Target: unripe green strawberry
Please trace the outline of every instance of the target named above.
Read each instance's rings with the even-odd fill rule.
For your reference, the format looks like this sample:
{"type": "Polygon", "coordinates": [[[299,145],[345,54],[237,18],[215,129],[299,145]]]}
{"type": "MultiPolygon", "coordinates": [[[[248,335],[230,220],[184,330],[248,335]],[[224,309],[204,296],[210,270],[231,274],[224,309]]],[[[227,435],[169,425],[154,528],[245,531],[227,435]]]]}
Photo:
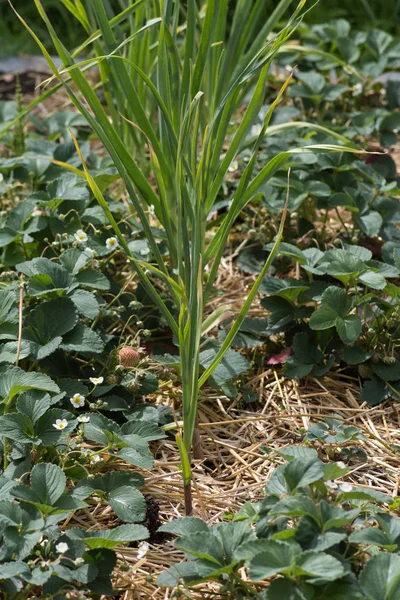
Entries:
{"type": "Polygon", "coordinates": [[[366,364],[360,364],[358,367],[358,372],[361,378],[362,377],[363,379],[367,379],[371,376],[372,372],[372,367],[366,364]]]}
{"type": "Polygon", "coordinates": [[[392,365],[396,363],[396,358],[393,356],[385,356],[383,359],[384,364],[388,365],[392,365]]]}

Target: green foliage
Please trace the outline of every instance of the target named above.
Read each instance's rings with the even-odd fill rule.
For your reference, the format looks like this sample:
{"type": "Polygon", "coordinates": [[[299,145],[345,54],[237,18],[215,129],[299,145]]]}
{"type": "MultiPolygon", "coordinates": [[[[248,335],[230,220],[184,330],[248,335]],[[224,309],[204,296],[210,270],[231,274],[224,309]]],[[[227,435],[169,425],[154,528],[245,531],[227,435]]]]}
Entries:
{"type": "MultiPolygon", "coordinates": [[[[285,212],[273,248],[228,334],[203,373],[200,374],[203,312],[217,276],[218,270],[232,225],[258,191],[292,155],[318,151],[338,151],[342,147],[330,144],[296,148],[277,154],[256,174],[257,153],[276,106],[290,81],[286,80],[264,115],[260,133],[253,141],[248,164],[216,235],[208,242],[207,224],[223,182],[260,112],[269,70],[272,62],[299,24],[305,0],[300,0],[277,35],[270,35],[291,4],[290,0],[281,0],[270,17],[260,26],[263,3],[258,0],[235,4],[231,21],[226,1],[215,12],[215,0],[209,0],[202,15],[194,0],[184,7],[169,0],[164,4],[162,17],[149,6],[130,5],[125,11],[111,19],[101,1],[95,0],[90,17],[83,6],[70,6],[70,10],[91,36],[75,53],[70,53],[60,39],[40,2],[35,2],[69,77],[65,80],[38,37],[21,18],[44,54],[55,77],[64,87],[73,103],[107,149],[124,183],[132,210],[137,214],[147,242],[142,260],[113,215],[77,142],[76,147],[82,161],[87,181],[118,241],[134,268],[145,290],[157,307],[178,341],[183,392],[183,436],[186,453],[190,452],[195,426],[199,390],[213,376],[217,381],[219,376],[215,373],[245,317],[277,249],[282,235],[285,212]],[[83,74],[91,61],[73,62],[92,41],[95,56],[100,71],[105,101],[103,106],[83,74]],[[153,212],[164,229],[165,255],[161,253],[147,208],[153,212]],[[124,22],[135,10],[136,23],[142,24],[123,39],[117,23],[124,22]],[[246,110],[234,134],[227,137],[230,123],[245,98],[249,94],[246,110]],[[149,163],[133,157],[142,149],[142,135],[151,146],[149,163]],[[166,299],[150,275],[162,280],[168,295],[166,299]],[[183,19],[186,24],[184,37],[180,36],[178,24],[183,19]],[[148,182],[149,169],[153,174],[156,184],[155,190],[148,182]],[[75,94],[69,80],[77,86],[84,101],[75,94]],[[207,268],[207,281],[202,274],[207,268]]],[[[343,136],[336,136],[343,144],[348,142],[343,136]]]]}
{"type": "Polygon", "coordinates": [[[320,442],[324,451],[329,458],[333,458],[339,454],[342,460],[347,462],[356,459],[363,461],[367,461],[367,456],[363,448],[353,443],[357,441],[362,441],[366,439],[363,433],[357,427],[349,425],[338,418],[326,418],[324,421],[313,423],[304,438],[305,441],[320,442]]]}
{"type": "MultiPolygon", "coordinates": [[[[22,111],[22,98],[0,104],[1,140],[7,149],[0,161],[2,209],[0,216],[0,430],[3,470],[0,481],[0,595],[17,600],[37,594],[62,600],[69,591],[114,596],[111,579],[118,547],[148,538],[143,471],[153,468],[153,445],[174,427],[167,409],[146,403],[145,397],[178,378],[183,385],[184,446],[179,439],[186,486],[190,480],[189,450],[199,390],[205,383],[232,398],[257,399],[246,386],[247,373],[271,350],[270,364],[283,363],[286,377],[324,376],[335,364],[365,379],[362,398],[372,404],[400,395],[398,288],[400,261],[398,186],[395,163],[385,150],[396,142],[400,102],[399,83],[381,76],[385,70],[398,70],[398,40],[382,30],[360,31],[343,19],[309,27],[300,18],[301,3],[281,0],[270,13],[265,1],[206,3],[165,1],[161,15],[157,3],[95,2],[62,2],[72,20],[82,28],[86,41],[72,54],[46,3],[35,2],[65,67],[57,69],[41,45],[58,82],[44,97],[63,86],[80,113],[62,110],[42,120],[28,112],[43,96],[22,111]],[[229,240],[240,269],[257,276],[235,320],[228,305],[208,310],[223,289],[217,289],[219,267],[229,240]],[[113,524],[107,529],[64,528],[73,513],[100,503],[108,505],[113,524]],[[116,356],[121,345],[136,351],[135,366],[126,366],[116,356]],[[259,290],[266,315],[245,317],[259,290]],[[96,91],[84,72],[96,62],[101,77],[96,91]],[[349,154],[372,138],[378,155],[349,154]],[[93,138],[101,142],[107,156],[95,154],[93,138]],[[289,64],[299,64],[291,80],[284,69],[289,64]],[[284,224],[286,197],[291,215],[284,224]],[[137,272],[131,277],[126,258],[137,272]],[[274,257],[281,237],[279,261],[274,257]],[[301,43],[290,44],[293,33],[301,43]]],[[[164,525],[162,531],[179,536],[175,545],[189,560],[162,573],[159,584],[173,586],[211,580],[220,584],[222,594],[235,598],[354,600],[396,599],[399,593],[399,520],[386,507],[392,500],[372,490],[334,482],[347,474],[342,463],[323,462],[317,457],[366,460],[361,431],[335,418],[313,424],[304,438],[310,447],[289,447],[279,452],[289,462],[277,468],[267,483],[265,500],[246,504],[230,521],[211,526],[193,517],[164,525]],[[266,590],[256,582],[272,578],[266,590]]]]}
{"type": "MultiPolygon", "coordinates": [[[[19,27],[15,19],[6,0],[0,0],[0,31],[4,42],[0,52],[0,57],[14,56],[18,55],[21,48],[24,48],[24,54],[27,55],[35,54],[36,49],[34,44],[27,33],[19,27]]],[[[63,3],[52,0],[46,0],[46,6],[50,13],[51,17],[56,24],[63,23],[67,30],[71,43],[78,43],[82,36],[78,30],[74,27],[74,23],[63,3]]],[[[37,22],[37,26],[41,26],[37,16],[37,12],[33,3],[24,3],[16,2],[16,7],[21,10],[21,14],[28,20],[37,22]]],[[[51,41],[48,36],[46,42],[50,47],[51,41]]]]}
{"type": "MultiPolygon", "coordinates": [[[[15,455],[26,457],[22,463],[10,453],[10,462],[1,481],[0,515],[0,536],[3,550],[0,554],[0,588],[7,591],[12,586],[19,587],[21,583],[43,586],[43,593],[48,593],[50,582],[54,593],[61,593],[67,582],[91,589],[98,574],[97,561],[105,561],[108,565],[102,570],[99,584],[92,589],[98,593],[108,593],[111,589],[110,576],[116,560],[113,549],[117,546],[148,538],[148,532],[144,526],[136,524],[145,521],[147,507],[145,499],[137,487],[143,487],[144,481],[140,474],[111,470],[104,476],[95,476],[92,472],[94,465],[101,464],[103,452],[113,454],[118,445],[125,450],[128,462],[147,468],[152,464],[147,442],[164,436],[156,423],[129,420],[121,428],[115,422],[95,414],[85,415],[82,422],[67,411],[48,407],[58,402],[59,394],[52,397],[47,393],[35,391],[18,392],[17,411],[0,416],[0,434],[15,441],[19,450],[15,455]],[[59,525],[74,511],[88,507],[93,496],[108,504],[118,519],[130,525],[120,525],[112,529],[87,532],[81,529],[70,529],[63,535],[59,525]],[[99,443],[101,449],[96,453],[92,450],[85,453],[79,449],[83,438],[99,443]],[[43,457],[52,455],[59,464],[49,463],[42,459],[32,465],[29,459],[36,452],[43,457]],[[18,483],[11,478],[30,470],[29,483],[18,483]],[[72,491],[67,484],[71,476],[77,484],[72,491]],[[83,422],[80,431],[76,432],[77,423],[83,422]],[[99,455],[99,463],[92,459],[99,455]],[[63,427],[55,427],[62,422],[63,427]],[[46,543],[41,543],[45,535],[46,543]]],[[[108,464],[113,464],[111,455],[108,464]]],[[[119,461],[125,457],[122,452],[119,461]]]]}
{"type": "MultiPolygon", "coordinates": [[[[343,249],[314,252],[311,265],[310,254],[286,243],[282,253],[297,262],[307,275],[307,280],[296,280],[296,285],[290,280],[280,280],[279,288],[273,289],[270,283],[264,289],[269,292],[269,297],[261,303],[270,311],[267,328],[274,332],[285,332],[286,338],[292,340],[293,354],[286,359],[284,371],[288,377],[301,378],[312,372],[316,375],[324,375],[335,361],[342,360],[351,365],[365,365],[366,370],[360,372],[365,379],[372,375],[388,387],[388,394],[395,396],[400,374],[398,366],[396,349],[397,341],[397,315],[396,306],[398,295],[397,287],[387,281],[398,276],[397,268],[391,263],[381,263],[372,259],[371,250],[354,246],[347,246],[343,249]],[[334,287],[324,282],[326,275],[337,279],[340,283],[334,287]],[[304,330],[305,324],[310,328],[308,332],[304,330]],[[310,308],[313,300],[315,309],[310,308]],[[291,289],[297,293],[292,295],[291,289]]],[[[371,394],[370,388],[365,399],[375,404],[385,398],[377,392],[371,394]]]]}
{"type": "MultiPolygon", "coordinates": [[[[146,363],[139,369],[119,369],[109,386],[102,376],[95,385],[89,378],[116,369],[115,351],[120,342],[119,336],[108,332],[111,323],[140,319],[137,309],[148,312],[133,294],[126,293],[107,240],[113,237],[82,177],[62,171],[52,160],[63,160],[72,167],[80,161],[70,142],[60,139],[60,127],[64,127],[63,137],[71,125],[85,147],[86,134],[83,120],[66,112],[35,126],[44,128],[41,139],[31,134],[26,137],[28,159],[18,156],[2,160],[0,168],[4,176],[4,200],[9,208],[0,218],[1,255],[0,320],[0,430],[3,471],[0,482],[0,542],[0,595],[15,598],[25,589],[26,596],[40,589],[42,594],[62,599],[70,588],[96,594],[112,594],[111,576],[116,562],[115,547],[146,539],[149,534],[145,525],[147,502],[139,489],[145,485],[140,473],[114,470],[116,460],[148,470],[154,463],[148,444],[165,436],[158,424],[163,418],[163,411],[135,400],[156,390],[159,382],[146,363]],[[64,531],[63,524],[72,514],[100,501],[108,505],[116,527],[91,533],[76,528],[64,531]],[[19,202],[13,200],[15,178],[22,182],[24,192],[19,202]],[[109,472],[103,476],[97,474],[107,462],[109,472]],[[49,134],[59,142],[45,140],[49,134]],[[33,147],[41,158],[32,157],[33,147]],[[107,417],[114,414],[116,421],[107,417]]],[[[115,171],[107,160],[92,154],[87,146],[87,156],[103,189],[115,181],[115,171]]],[[[143,234],[118,202],[109,202],[113,212],[126,219],[126,229],[133,241],[140,242],[143,234]]]]}
{"type": "Polygon", "coordinates": [[[343,597],[354,599],[396,598],[400,578],[399,547],[399,519],[384,512],[384,504],[390,502],[390,498],[372,490],[334,482],[348,471],[338,463],[324,463],[318,459],[315,451],[306,447],[291,446],[281,452],[289,461],[277,468],[266,486],[266,497],[255,505],[246,505],[228,522],[208,526],[200,519],[183,518],[163,525],[160,530],[178,535],[174,546],[184,552],[188,560],[170,568],[159,576],[158,585],[175,587],[183,583],[187,587],[200,582],[213,581],[220,585],[220,594],[229,593],[233,598],[258,597],[273,600],[285,594],[284,598],[320,598],[325,600],[343,597]],[[272,579],[264,593],[259,590],[255,581],[272,579]],[[241,578],[241,568],[246,567],[248,577],[241,578]]]}
{"type": "MultiPolygon", "coordinates": [[[[299,379],[308,375],[323,376],[336,364],[347,365],[365,380],[362,399],[374,404],[392,397],[398,399],[398,326],[397,319],[399,262],[397,258],[399,211],[396,166],[388,156],[374,155],[363,160],[357,155],[326,154],[320,157],[314,156],[292,157],[288,207],[292,212],[292,223],[286,227],[280,249],[281,260],[274,260],[274,278],[265,278],[259,289],[267,296],[260,302],[268,312],[254,336],[248,337],[248,322],[233,340],[236,347],[266,344],[271,347],[270,339],[272,335],[283,344],[283,353],[271,356],[271,364],[283,362],[285,376],[299,379]],[[331,230],[330,222],[342,223],[340,230],[331,230]]],[[[283,152],[303,138],[300,130],[312,130],[313,141],[325,142],[329,130],[359,142],[372,135],[379,136],[382,149],[395,143],[399,102],[396,81],[381,76],[385,69],[397,69],[398,39],[378,29],[368,32],[354,30],[349,22],[340,19],[323,25],[301,26],[304,43],[297,51],[298,68],[297,79],[288,89],[294,103],[277,110],[260,149],[261,160],[269,160],[278,150],[283,152]],[[346,61],[356,68],[341,72],[339,85],[331,79],[333,60],[327,53],[346,61]],[[329,95],[332,84],[342,94],[338,100],[329,95]],[[367,106],[365,98],[367,94],[374,100],[367,106]],[[378,93],[383,101],[375,102],[378,93]],[[312,56],[310,48],[320,54],[312,56]],[[364,77],[362,85],[357,73],[364,77]]],[[[271,233],[279,220],[271,224],[268,214],[279,215],[285,203],[287,180],[282,173],[276,172],[261,190],[257,203],[243,213],[243,224],[238,227],[249,236],[249,245],[239,257],[238,264],[247,273],[257,273],[271,246],[271,233]]],[[[275,60],[284,68],[290,55],[284,53],[275,60]]]]}
{"type": "MultiPolygon", "coordinates": [[[[90,533],[80,529],[71,529],[63,535],[58,524],[72,512],[88,505],[66,490],[67,479],[65,473],[59,466],[44,462],[34,466],[31,471],[30,485],[16,484],[3,495],[1,500],[0,533],[2,544],[0,574],[0,586],[4,593],[9,593],[13,588],[20,589],[22,584],[26,586],[42,586],[43,593],[62,593],[66,584],[72,584],[78,588],[83,585],[98,593],[109,593],[111,586],[110,576],[116,561],[115,553],[110,550],[116,546],[147,538],[148,532],[142,525],[122,525],[113,529],[90,533]],[[99,582],[95,584],[97,577],[99,582]]],[[[134,520],[132,511],[126,521],[141,520],[143,511],[136,509],[134,520]]],[[[108,477],[110,494],[118,494],[118,489],[114,489],[111,472],[108,477]]],[[[136,499],[141,495],[137,490],[136,499]]],[[[131,494],[131,510],[133,509],[131,494]]]]}
{"type": "Polygon", "coordinates": [[[362,328],[361,319],[356,315],[352,314],[348,314],[352,307],[352,302],[345,290],[332,286],[326,289],[321,297],[321,308],[315,311],[310,318],[310,328],[316,330],[322,330],[329,329],[334,326],[338,333],[341,340],[346,344],[353,344],[359,336],[362,328]]]}

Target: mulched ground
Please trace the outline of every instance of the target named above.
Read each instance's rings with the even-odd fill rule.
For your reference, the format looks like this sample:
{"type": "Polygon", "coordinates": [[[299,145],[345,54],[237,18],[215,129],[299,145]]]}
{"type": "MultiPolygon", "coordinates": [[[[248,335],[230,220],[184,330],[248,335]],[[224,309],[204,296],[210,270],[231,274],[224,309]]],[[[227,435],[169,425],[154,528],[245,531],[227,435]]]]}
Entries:
{"type": "MultiPolygon", "coordinates": [[[[245,406],[237,399],[231,400],[210,390],[204,389],[199,418],[205,458],[195,463],[193,484],[194,500],[194,515],[216,524],[225,514],[238,511],[244,502],[262,500],[264,487],[272,472],[283,460],[274,450],[301,442],[309,425],[328,417],[342,418],[345,423],[356,426],[364,433],[367,441],[356,442],[366,452],[367,460],[350,462],[351,471],[345,480],[355,486],[368,486],[396,497],[399,489],[400,443],[400,405],[392,401],[384,406],[372,407],[359,402],[360,382],[345,372],[336,371],[321,379],[308,378],[299,382],[285,380],[280,371],[268,366],[266,362],[249,376],[247,383],[257,394],[259,401],[245,406]],[[272,451],[264,454],[262,447],[272,451]]],[[[174,598],[174,591],[157,588],[156,576],[167,567],[182,560],[182,554],[175,550],[170,539],[159,540],[155,537],[146,556],[137,561],[137,548],[121,548],[115,582],[119,600],[153,599],[165,600],[174,598]]],[[[146,487],[144,492],[151,502],[152,523],[168,521],[184,515],[183,493],[178,452],[172,436],[153,445],[156,461],[155,468],[146,474],[146,487]]],[[[220,301],[238,306],[252,281],[252,277],[245,277],[234,267],[233,254],[225,259],[217,286],[225,291],[223,297],[214,303],[212,311],[220,301]]],[[[76,514],[65,526],[79,525],[91,529],[116,525],[109,506],[100,503],[76,514]]],[[[176,383],[172,383],[147,400],[180,410],[180,390],[176,383]]],[[[58,93],[36,108],[36,113],[42,117],[61,108],[69,107],[64,94],[58,93]]],[[[28,72],[20,75],[26,103],[37,93],[38,75],[28,72]]],[[[190,598],[220,598],[217,587],[202,586],[181,597],[190,598]]],[[[11,99],[15,77],[4,73],[0,78],[0,99],[11,99]]],[[[252,310],[252,316],[265,315],[265,311],[256,303],[252,310]]],[[[328,448],[333,459],[340,460],[340,453],[334,448],[328,448]]],[[[326,449],[316,443],[322,459],[327,459],[326,449]]],[[[130,466],[121,462],[119,468],[126,470],[130,466]]]]}
{"type": "MultiPolygon", "coordinates": [[[[239,399],[230,399],[209,389],[203,389],[199,420],[205,458],[195,462],[193,483],[194,515],[202,518],[211,524],[222,520],[226,514],[238,511],[244,502],[262,500],[265,485],[276,466],[285,462],[274,450],[302,442],[310,425],[329,417],[341,418],[344,423],[358,427],[366,437],[365,441],[350,442],[348,446],[360,446],[367,456],[366,460],[352,459],[346,481],[354,486],[366,486],[395,497],[398,493],[400,477],[400,405],[392,402],[384,406],[372,407],[359,401],[360,381],[339,369],[320,379],[310,377],[299,382],[284,379],[280,370],[267,365],[266,360],[246,380],[246,384],[258,395],[258,402],[247,405],[239,399]]],[[[121,590],[120,600],[135,600],[141,598],[167,599],[176,597],[173,590],[159,589],[156,583],[157,575],[166,568],[182,560],[182,554],[175,550],[170,539],[159,540],[155,539],[144,559],[137,561],[137,550],[133,548],[121,548],[120,555],[121,562],[115,581],[116,588],[121,590]]],[[[179,457],[173,436],[153,445],[156,461],[155,468],[147,474],[145,493],[158,504],[161,523],[184,515],[184,502],[179,457]]],[[[224,296],[216,301],[238,306],[252,280],[236,269],[231,258],[226,257],[219,287],[225,290],[224,296]]],[[[179,420],[180,400],[180,388],[174,381],[146,400],[159,404],[172,406],[179,420]]],[[[110,509],[105,505],[98,505],[86,516],[85,527],[110,526],[110,509]]],[[[191,591],[187,598],[223,598],[218,593],[218,588],[208,584],[191,591]]],[[[340,448],[322,446],[318,441],[313,444],[323,460],[341,460],[340,448]]],[[[252,316],[260,316],[262,309],[256,302],[252,310],[252,316]]],[[[130,467],[121,463],[122,470],[130,467]]],[[[256,349],[262,356],[263,348],[256,349]]]]}

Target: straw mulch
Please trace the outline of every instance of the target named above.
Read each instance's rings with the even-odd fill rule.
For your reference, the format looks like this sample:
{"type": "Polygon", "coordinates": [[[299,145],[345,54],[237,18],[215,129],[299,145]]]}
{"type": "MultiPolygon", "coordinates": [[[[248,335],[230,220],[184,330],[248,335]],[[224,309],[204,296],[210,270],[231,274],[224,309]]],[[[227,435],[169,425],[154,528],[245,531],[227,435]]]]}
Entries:
{"type": "MultiPolygon", "coordinates": [[[[240,509],[244,502],[262,500],[264,486],[276,466],[284,461],[275,451],[288,445],[301,443],[310,424],[328,417],[342,418],[345,423],[359,427],[367,439],[350,444],[362,447],[368,457],[365,462],[354,460],[350,465],[351,471],[345,480],[355,486],[369,486],[395,497],[399,488],[400,405],[392,402],[375,408],[359,402],[360,382],[344,372],[336,371],[321,379],[308,378],[299,382],[284,380],[280,368],[276,370],[261,360],[262,366],[258,366],[245,383],[258,394],[259,402],[249,405],[243,404],[240,398],[231,400],[205,388],[199,410],[199,418],[205,459],[195,463],[193,484],[194,502],[194,515],[204,519],[211,524],[222,520],[224,516],[240,509]],[[271,452],[263,452],[263,446],[271,452]]],[[[173,548],[173,539],[168,538],[150,543],[150,550],[144,558],[137,560],[137,548],[120,548],[118,567],[115,574],[114,584],[118,600],[156,599],[165,600],[177,597],[173,590],[159,588],[156,582],[158,573],[183,559],[182,554],[173,548]]],[[[159,517],[162,523],[185,515],[179,457],[174,439],[170,437],[153,445],[156,460],[154,468],[146,474],[145,496],[152,498],[159,507],[159,517]]],[[[218,305],[229,304],[236,315],[254,278],[244,276],[235,269],[235,260],[246,241],[241,244],[224,259],[216,287],[225,293],[211,300],[208,311],[212,312],[218,305]]],[[[119,524],[108,505],[100,503],[76,514],[67,525],[96,529],[119,524]]],[[[147,400],[180,410],[180,390],[176,383],[172,383],[147,400]]],[[[39,117],[47,116],[51,112],[69,107],[69,103],[61,92],[35,110],[39,117]]],[[[182,598],[219,599],[218,586],[204,585],[183,594],[182,598]]],[[[252,316],[265,316],[265,311],[257,302],[251,311],[252,316]]],[[[329,224],[330,232],[337,232],[344,226],[334,219],[329,224]]],[[[341,460],[338,449],[330,448],[330,458],[341,460]]],[[[316,443],[322,459],[327,459],[326,449],[316,443]]],[[[134,468],[122,462],[116,468],[125,469],[134,468]]],[[[266,351],[262,347],[256,350],[259,354],[266,351]]]]}
{"type": "MultiPolygon", "coordinates": [[[[199,420],[205,458],[195,463],[193,484],[194,514],[212,524],[239,510],[243,502],[262,500],[265,484],[278,464],[284,461],[274,450],[293,444],[301,443],[311,424],[330,416],[342,419],[344,423],[358,427],[366,437],[366,441],[349,442],[349,445],[362,447],[367,456],[367,461],[352,460],[346,481],[355,486],[368,486],[393,496],[398,494],[400,456],[396,445],[400,445],[400,405],[393,402],[383,406],[373,407],[359,401],[360,381],[340,369],[319,380],[311,377],[298,382],[283,379],[280,368],[271,367],[266,360],[259,360],[258,365],[246,378],[246,385],[259,396],[256,403],[246,405],[241,398],[230,399],[210,389],[204,389],[199,409],[199,420]]],[[[120,600],[135,600],[141,598],[168,599],[176,597],[174,591],[157,588],[157,575],[166,568],[182,560],[182,554],[174,549],[171,538],[150,543],[150,549],[146,557],[138,561],[136,548],[121,548],[119,568],[115,580],[115,587],[120,590],[120,600]]],[[[147,474],[145,493],[159,505],[159,516],[162,523],[185,515],[179,457],[173,435],[153,446],[156,459],[155,468],[147,474]]],[[[215,299],[210,311],[220,304],[229,304],[235,314],[254,278],[243,276],[233,265],[234,254],[224,263],[218,288],[224,290],[224,295],[215,299]]],[[[151,398],[155,403],[171,406],[179,419],[181,389],[176,382],[171,382],[151,398]]],[[[220,598],[218,586],[204,585],[185,593],[187,598],[220,598]]],[[[91,516],[93,526],[109,526],[110,509],[100,504],[91,516]]],[[[323,460],[341,460],[340,448],[325,447],[316,441],[315,445],[323,460]]],[[[257,301],[251,310],[252,316],[266,315],[257,301]]],[[[256,349],[261,358],[266,352],[266,347],[256,349]]],[[[124,463],[121,468],[130,468],[124,463]]]]}
{"type": "MultiPolygon", "coordinates": [[[[246,378],[246,385],[258,395],[258,402],[246,405],[241,398],[230,399],[210,389],[203,389],[199,411],[199,421],[205,459],[195,463],[193,484],[194,514],[212,524],[224,519],[224,516],[238,511],[244,502],[262,500],[265,485],[276,466],[285,462],[274,450],[302,442],[311,424],[329,417],[342,418],[344,423],[358,427],[366,437],[365,441],[351,442],[347,445],[362,447],[367,456],[367,460],[352,459],[346,481],[355,486],[368,486],[394,497],[399,492],[400,405],[393,402],[375,407],[359,403],[360,381],[346,372],[337,370],[320,379],[309,377],[299,382],[284,379],[281,370],[267,364],[266,356],[246,378]]],[[[168,536],[150,543],[150,550],[144,558],[137,560],[137,548],[120,548],[119,555],[120,559],[114,582],[120,600],[154,599],[165,600],[177,597],[174,591],[157,587],[157,575],[165,569],[183,559],[183,555],[174,548],[172,539],[168,536]]],[[[160,522],[165,522],[185,515],[179,457],[173,435],[153,445],[156,460],[155,467],[147,473],[144,493],[158,505],[160,522]]],[[[235,314],[253,280],[251,276],[245,277],[233,265],[233,252],[223,265],[218,288],[224,290],[224,295],[216,298],[208,310],[213,311],[219,304],[229,304],[235,314]]],[[[84,515],[79,525],[91,528],[108,527],[119,524],[106,504],[99,504],[84,515]]],[[[158,404],[171,406],[179,420],[181,390],[177,382],[171,382],[147,400],[158,404]]],[[[218,586],[207,584],[184,592],[183,598],[223,598],[218,593],[218,586]]],[[[341,460],[340,448],[326,447],[316,441],[315,446],[323,460],[341,460]]],[[[252,317],[266,314],[257,301],[251,310],[252,317]]],[[[267,350],[263,347],[257,349],[258,356],[263,357],[267,350]]],[[[131,468],[125,463],[121,463],[120,469],[131,468]]]]}
{"type": "MultiPolygon", "coordinates": [[[[371,407],[358,403],[359,387],[358,382],[339,374],[319,380],[311,378],[301,385],[283,380],[278,373],[269,369],[255,375],[250,383],[259,393],[259,403],[254,406],[240,406],[237,401],[215,394],[209,394],[200,409],[200,423],[205,459],[195,464],[193,485],[195,514],[211,524],[223,519],[225,514],[237,511],[244,502],[262,499],[264,486],[276,466],[284,461],[273,450],[301,442],[310,424],[326,417],[335,416],[361,429],[367,439],[349,444],[362,446],[368,458],[365,462],[355,460],[350,464],[351,470],[345,481],[355,486],[368,486],[393,496],[397,496],[399,483],[399,454],[396,448],[400,435],[400,407],[393,403],[383,407],[371,407]],[[262,451],[263,446],[273,451],[267,454],[262,451]]],[[[121,548],[119,567],[115,581],[121,600],[135,600],[141,598],[167,599],[173,597],[174,591],[157,588],[157,575],[167,567],[182,560],[182,555],[174,549],[171,539],[151,544],[147,556],[138,561],[136,548],[121,548]]],[[[161,442],[155,450],[157,458],[155,467],[146,478],[146,493],[158,503],[162,523],[184,515],[183,493],[179,467],[179,457],[172,437],[161,442]]],[[[90,515],[91,527],[110,526],[110,510],[104,505],[99,505],[90,515]]],[[[210,586],[199,586],[188,598],[219,598],[218,591],[210,586]]],[[[315,447],[319,449],[323,459],[327,458],[325,451],[317,442],[315,447]]],[[[333,447],[333,458],[340,461],[340,453],[333,447]]]]}

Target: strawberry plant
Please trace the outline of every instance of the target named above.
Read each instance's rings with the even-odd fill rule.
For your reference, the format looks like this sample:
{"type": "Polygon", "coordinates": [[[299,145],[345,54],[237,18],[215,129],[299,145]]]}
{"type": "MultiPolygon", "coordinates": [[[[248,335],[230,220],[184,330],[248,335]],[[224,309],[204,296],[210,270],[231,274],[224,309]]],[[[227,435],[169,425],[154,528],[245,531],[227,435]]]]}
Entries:
{"type": "Polygon", "coordinates": [[[132,593],[146,596],[173,595],[303,600],[398,600],[400,571],[395,431],[390,411],[380,407],[378,425],[370,408],[366,427],[362,409],[348,422],[330,410],[328,401],[307,430],[312,404],[307,378],[325,377],[326,390],[337,371],[362,387],[360,399],[372,405],[400,397],[399,309],[400,249],[396,137],[399,126],[398,39],[377,21],[364,31],[348,16],[313,25],[307,0],[252,1],[61,1],[75,31],[64,32],[52,18],[51,5],[35,0],[35,9],[48,35],[34,18],[19,21],[42,51],[53,75],[27,106],[18,82],[14,101],[0,101],[0,466],[0,596],[6,600],[120,597],[132,593]],[[373,430],[375,453],[384,448],[392,458],[373,463],[384,466],[376,480],[388,495],[362,486],[373,430]],[[188,517],[160,525],[158,502],[146,491],[147,475],[155,467],[163,472],[150,479],[162,487],[160,517],[201,509],[211,521],[188,517]],[[246,502],[248,459],[262,467],[263,455],[270,465],[264,495],[254,486],[256,502],[246,502]],[[304,410],[296,432],[277,425],[272,449],[264,444],[270,427],[290,412],[293,392],[304,410]],[[218,507],[207,505],[207,484],[219,486],[218,507]],[[231,493],[245,497],[243,507],[231,515],[231,493]],[[47,114],[43,101],[62,98],[62,108],[47,114]],[[203,480],[192,503],[192,471],[203,480]],[[241,461],[239,478],[228,475],[232,459],[241,461]],[[302,440],[306,445],[278,448],[282,440],[302,440]],[[172,535],[177,552],[162,560],[172,535]],[[174,483],[177,473],[184,477],[182,498],[174,483]],[[221,447],[221,461],[208,449],[221,447]],[[156,581],[152,570],[167,566],[156,581]],[[142,560],[155,550],[156,560],[142,560]],[[175,565],[179,552],[187,560],[175,565]]]}
{"type": "Polygon", "coordinates": [[[344,461],[358,460],[367,461],[367,456],[363,448],[353,444],[357,441],[364,441],[366,438],[359,428],[346,423],[340,418],[326,418],[322,422],[312,423],[303,440],[313,442],[320,442],[323,450],[330,459],[334,458],[338,456],[344,461]]]}
{"type": "MultiPolygon", "coordinates": [[[[59,466],[44,462],[34,466],[30,473],[29,484],[18,484],[3,476],[1,498],[0,536],[2,540],[0,572],[0,587],[5,598],[29,598],[36,586],[40,586],[45,594],[50,594],[56,598],[62,598],[71,589],[89,589],[95,594],[109,594],[112,590],[110,576],[116,561],[115,546],[145,539],[148,535],[146,528],[136,524],[121,525],[110,530],[91,532],[76,528],[69,529],[66,533],[62,532],[59,525],[72,511],[87,507],[87,503],[67,490],[67,477],[59,466]]],[[[119,485],[122,479],[120,474],[109,473],[108,484],[110,503],[121,514],[118,503],[123,502],[123,520],[129,523],[143,520],[143,509],[144,501],[139,492],[119,485]]],[[[124,483],[138,484],[133,477],[124,479],[124,483]]],[[[88,488],[82,497],[88,497],[93,491],[88,488]]]]}
{"type": "Polygon", "coordinates": [[[266,498],[255,504],[246,503],[230,520],[210,526],[200,519],[184,518],[163,525],[161,529],[177,536],[174,546],[186,554],[187,561],[172,567],[159,576],[159,584],[165,586],[183,585],[189,587],[203,581],[213,581],[219,584],[220,594],[228,594],[233,598],[263,598],[270,600],[281,598],[319,598],[329,600],[340,598],[378,600],[383,597],[394,599],[400,590],[399,519],[384,512],[384,505],[391,502],[390,498],[373,490],[334,481],[346,476],[347,470],[342,463],[322,463],[314,449],[297,446],[292,446],[279,451],[288,461],[276,469],[265,488],[266,498]],[[258,581],[269,582],[264,592],[258,581]],[[243,566],[247,574],[243,577],[243,566]],[[379,586],[374,582],[378,578],[379,586]]]}
{"type": "Polygon", "coordinates": [[[286,338],[293,342],[293,355],[286,358],[284,370],[288,377],[301,378],[312,372],[316,375],[324,375],[335,361],[341,360],[350,365],[361,365],[360,374],[364,379],[372,378],[365,386],[362,398],[371,403],[376,403],[392,394],[396,397],[397,373],[397,326],[396,321],[397,287],[388,280],[397,278],[399,273],[397,265],[373,261],[371,250],[353,246],[323,252],[315,249],[302,251],[289,245],[284,245],[281,252],[297,262],[307,275],[309,280],[276,280],[280,283],[269,286],[270,296],[261,302],[271,313],[268,322],[274,332],[285,332],[286,338]],[[330,285],[323,280],[327,275],[337,280],[339,285],[330,285]]]}

